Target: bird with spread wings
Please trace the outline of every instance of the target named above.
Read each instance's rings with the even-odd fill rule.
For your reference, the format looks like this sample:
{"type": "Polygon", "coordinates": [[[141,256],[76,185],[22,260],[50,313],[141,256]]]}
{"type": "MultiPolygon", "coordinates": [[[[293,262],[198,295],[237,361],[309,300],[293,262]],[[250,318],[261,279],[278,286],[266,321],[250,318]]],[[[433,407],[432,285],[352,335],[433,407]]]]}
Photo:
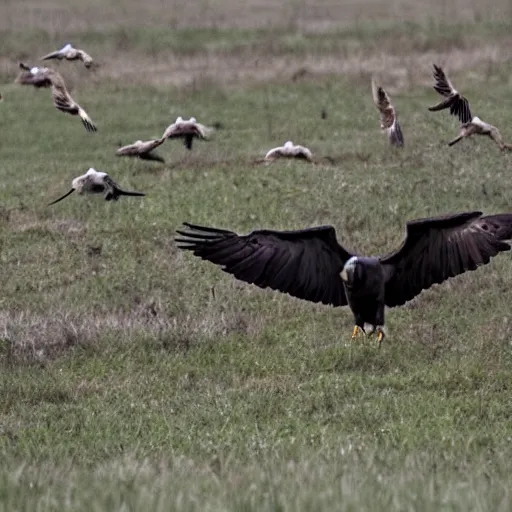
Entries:
{"type": "Polygon", "coordinates": [[[283,158],[303,160],[313,163],[313,155],[310,149],[301,145],[296,145],[291,141],[286,141],[284,145],[273,148],[268,151],[263,159],[256,160],[257,163],[267,163],[275,161],[276,159],[283,158]]]}
{"type": "Polygon", "coordinates": [[[503,141],[503,138],[498,128],[482,120],[478,116],[473,116],[468,99],[458,91],[455,88],[441,67],[433,64],[433,74],[435,81],[434,89],[440,94],[446,98],[438,104],[431,107],[429,107],[429,111],[437,111],[449,109],[450,114],[458,118],[461,124],[459,135],[447,144],[452,146],[461,140],[475,134],[488,136],[497,144],[502,151],[506,149],[512,149],[512,145],[503,141]]]}
{"type": "Polygon", "coordinates": [[[43,88],[51,87],[53,101],[56,108],[61,111],[73,115],[78,115],[87,131],[92,132],[97,131],[97,127],[83,108],[72,98],[67,89],[64,79],[56,70],[46,67],[30,67],[20,61],[19,65],[22,71],[16,79],[16,83],[23,85],[31,85],[37,88],[45,87],[43,88]]]}
{"type": "Polygon", "coordinates": [[[59,50],[50,53],[40,58],[41,61],[53,59],[61,60],[64,59],[71,61],[78,60],[82,61],[85,67],[89,69],[93,66],[94,62],[91,56],[83,50],[75,48],[69,43],[68,43],[59,50]]]}
{"type": "Polygon", "coordinates": [[[201,140],[207,140],[210,135],[213,131],[213,129],[197,122],[197,121],[193,116],[188,120],[184,120],[180,115],[174,123],[170,124],[165,130],[162,136],[163,140],[181,138],[185,146],[190,151],[192,148],[194,138],[201,140]]]}
{"type": "Polygon", "coordinates": [[[240,235],[228,230],[185,223],[187,230],[177,230],[180,237],[175,239],[179,248],[190,251],[196,256],[220,266],[238,279],[264,288],[268,287],[305,300],[331,305],[335,307],[349,305],[355,318],[354,337],[369,323],[377,333],[379,344],[384,337],[384,308],[402,305],[433,285],[486,264],[496,255],[511,248],[509,241],[512,237],[512,213],[484,215],[479,210],[416,220],[407,222],[405,239],[399,249],[380,257],[366,257],[358,255],[339,244],[333,226],[324,226],[295,231],[258,230],[246,235],[240,235]]]}
{"type": "Polygon", "coordinates": [[[109,201],[113,200],[117,201],[120,196],[145,196],[145,194],[140,192],[128,191],[121,189],[111,176],[104,172],[98,171],[93,168],[89,168],[85,174],[77,177],[72,180],[72,187],[67,193],[50,203],[49,206],[57,203],[76,191],[81,195],[86,194],[94,194],[105,193],[104,200],[109,201]]]}

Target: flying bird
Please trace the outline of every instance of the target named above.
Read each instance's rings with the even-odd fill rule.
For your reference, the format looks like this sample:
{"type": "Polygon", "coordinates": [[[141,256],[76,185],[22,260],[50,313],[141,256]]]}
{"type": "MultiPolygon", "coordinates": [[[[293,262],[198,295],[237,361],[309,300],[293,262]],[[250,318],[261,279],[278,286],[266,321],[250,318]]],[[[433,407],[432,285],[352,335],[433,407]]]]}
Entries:
{"type": "Polygon", "coordinates": [[[166,140],[163,137],[159,139],[154,139],[146,141],[138,140],[132,144],[121,147],[116,151],[116,156],[124,156],[137,157],[143,160],[150,160],[165,163],[165,160],[160,156],[154,153],[153,150],[161,145],[166,140]]]}
{"type": "Polygon", "coordinates": [[[460,130],[460,134],[447,145],[452,146],[461,140],[475,134],[488,136],[490,138],[495,141],[502,151],[506,149],[512,149],[512,144],[504,142],[500,132],[496,127],[483,121],[475,116],[470,122],[462,124],[460,130]]]}
{"type": "Polygon", "coordinates": [[[116,200],[121,196],[145,196],[145,193],[122,190],[119,186],[107,173],[98,171],[93,168],[89,168],[89,170],[84,174],[72,180],[72,188],[65,194],[49,204],[49,206],[55,204],[68,196],[76,190],[77,190],[79,194],[86,194],[105,193],[105,201],[116,200]]]}
{"type": "Polygon", "coordinates": [[[57,59],[60,60],[65,59],[71,61],[77,60],[81,60],[88,69],[92,67],[94,62],[91,56],[84,51],[83,50],[74,48],[69,42],[63,47],[59,50],[50,53],[40,58],[41,61],[53,59],[57,59]]]}
{"type": "Polygon", "coordinates": [[[458,117],[461,124],[459,135],[447,144],[452,146],[461,140],[474,134],[485,135],[495,141],[502,151],[506,149],[512,149],[512,144],[505,143],[498,129],[494,126],[481,120],[478,116],[472,116],[469,101],[456,90],[442,69],[434,64],[434,77],[436,81],[434,89],[447,98],[439,104],[429,108],[430,111],[436,111],[450,108],[450,114],[458,117]]]}
{"type": "Polygon", "coordinates": [[[97,131],[97,128],[91,119],[82,107],[73,100],[66,87],[63,77],[56,70],[45,67],[30,67],[20,61],[19,65],[22,71],[16,79],[16,83],[23,85],[32,85],[37,88],[44,87],[51,87],[52,95],[55,107],[59,110],[72,115],[78,115],[87,131],[92,132],[97,131]]]}
{"type": "Polygon", "coordinates": [[[356,321],[352,337],[357,337],[367,323],[373,327],[370,333],[376,331],[379,345],[384,337],[384,308],[402,305],[433,285],[486,264],[500,252],[511,250],[508,241],[512,236],[512,213],[483,216],[479,210],[430,218],[407,221],[405,238],[400,248],[384,256],[378,257],[359,256],[338,243],[334,226],[323,226],[295,231],[258,230],[246,235],[239,235],[232,231],[184,223],[188,230],[177,231],[183,238],[175,238],[179,248],[192,251],[194,255],[221,266],[222,270],[233,275],[238,279],[264,288],[268,287],[299,298],[336,307],[349,305],[356,321]]]}
{"type": "Polygon", "coordinates": [[[373,100],[380,113],[381,123],[381,129],[386,131],[390,144],[395,146],[402,147],[404,146],[404,137],[399,123],[397,117],[396,111],[388,95],[381,86],[378,86],[372,77],[372,92],[373,100]]]}
{"type": "Polygon", "coordinates": [[[263,159],[256,161],[259,162],[271,162],[279,158],[292,158],[306,160],[309,162],[313,162],[313,156],[311,151],[306,147],[299,145],[294,145],[292,141],[287,141],[283,146],[277,147],[272,149],[268,151],[263,159]]]}
{"type": "Polygon", "coordinates": [[[438,111],[449,108],[451,115],[458,117],[461,124],[467,123],[472,120],[472,116],[468,100],[456,90],[440,66],[433,64],[434,69],[433,74],[435,81],[434,89],[440,94],[446,98],[438,104],[429,108],[429,111],[438,111]]]}
{"type": "Polygon", "coordinates": [[[193,117],[188,120],[184,120],[181,116],[176,119],[176,121],[167,127],[162,136],[164,140],[168,139],[181,138],[183,139],[185,147],[190,150],[192,149],[193,139],[196,138],[203,140],[207,139],[211,133],[212,129],[201,124],[193,117]]]}

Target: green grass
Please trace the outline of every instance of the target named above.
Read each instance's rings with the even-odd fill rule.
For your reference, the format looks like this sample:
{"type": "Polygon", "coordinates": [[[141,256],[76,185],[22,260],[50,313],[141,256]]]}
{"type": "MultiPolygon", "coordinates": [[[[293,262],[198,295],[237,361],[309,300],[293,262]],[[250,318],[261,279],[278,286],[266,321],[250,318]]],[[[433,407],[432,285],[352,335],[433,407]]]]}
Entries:
{"type": "MultiPolygon", "coordinates": [[[[235,281],[213,265],[178,251],[172,238],[184,220],[246,232],[256,228],[293,229],[333,223],[342,244],[366,254],[381,254],[399,245],[407,219],[475,208],[491,214],[510,210],[509,190],[512,157],[481,137],[446,148],[459,126],[447,113],[429,113],[426,108],[439,99],[430,87],[399,86],[389,77],[406,140],[404,151],[392,151],[379,128],[378,114],[372,102],[368,72],[340,77],[332,74],[227,87],[200,78],[188,88],[164,87],[84,76],[72,93],[100,128],[90,136],[77,120],[54,109],[49,92],[5,83],[0,89],[6,100],[0,104],[1,138],[0,271],[0,510],[425,510],[508,510],[512,485],[511,377],[512,357],[510,312],[512,269],[509,253],[499,256],[488,266],[428,290],[408,306],[387,311],[388,338],[379,351],[374,338],[350,341],[353,319],[349,310],[324,307],[235,281]],[[190,153],[177,141],[168,141],[158,150],[168,161],[163,165],[115,157],[117,144],[160,135],[177,116],[195,116],[201,123],[223,123],[210,142],[198,142],[190,153]],[[146,198],[123,198],[113,205],[97,197],[73,196],[49,208],[45,205],[69,189],[71,180],[91,167],[109,172],[124,188],[147,192],[146,198]],[[330,156],[335,163],[312,166],[291,162],[256,167],[252,162],[288,139],[309,146],[317,157],[330,156]]],[[[512,65],[491,63],[454,75],[477,114],[501,128],[505,139],[512,139],[508,116],[511,104],[508,82],[512,65]],[[486,71],[488,87],[480,87],[486,71]]],[[[299,44],[313,52],[321,36],[304,36],[299,44]]],[[[75,73],[73,63],[62,63],[63,75],[75,73]]],[[[125,52],[137,52],[147,44],[140,40],[125,52]]],[[[296,32],[282,35],[297,48],[296,32]]],[[[147,41],[160,41],[158,29],[147,41]]],[[[225,41],[239,41],[241,30],[225,41]]],[[[418,69],[427,79],[431,69],[418,69]]]]}

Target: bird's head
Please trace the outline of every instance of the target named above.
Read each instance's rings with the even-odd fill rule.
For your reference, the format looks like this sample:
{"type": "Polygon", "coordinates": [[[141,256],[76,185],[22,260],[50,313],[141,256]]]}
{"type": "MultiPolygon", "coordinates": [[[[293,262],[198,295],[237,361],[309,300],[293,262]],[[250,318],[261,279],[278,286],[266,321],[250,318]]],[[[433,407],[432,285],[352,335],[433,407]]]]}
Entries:
{"type": "Polygon", "coordinates": [[[61,49],[60,51],[63,52],[67,51],[73,48],[71,44],[72,43],[66,43],[61,49]]]}
{"type": "Polygon", "coordinates": [[[363,274],[364,270],[361,262],[358,257],[354,256],[347,260],[340,275],[343,281],[349,286],[351,286],[363,279],[363,274]]]}
{"type": "Polygon", "coordinates": [[[198,122],[197,121],[195,117],[191,117],[189,120],[189,122],[194,123],[198,122]]]}
{"type": "Polygon", "coordinates": [[[294,145],[292,141],[286,141],[284,145],[285,148],[292,148],[294,145]]]}
{"type": "Polygon", "coordinates": [[[80,191],[82,188],[86,180],[87,176],[87,174],[74,178],[72,181],[72,189],[80,191]]]}

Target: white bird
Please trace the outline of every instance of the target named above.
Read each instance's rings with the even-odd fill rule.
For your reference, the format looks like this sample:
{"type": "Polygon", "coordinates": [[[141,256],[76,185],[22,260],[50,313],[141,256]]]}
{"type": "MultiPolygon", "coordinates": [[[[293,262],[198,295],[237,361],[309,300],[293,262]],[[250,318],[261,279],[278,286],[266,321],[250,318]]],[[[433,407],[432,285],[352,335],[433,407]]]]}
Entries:
{"type": "Polygon", "coordinates": [[[58,59],[59,60],[65,59],[70,61],[77,60],[81,60],[84,64],[86,68],[91,68],[93,64],[93,60],[91,56],[84,51],[79,49],[74,48],[70,43],[68,43],[59,50],[50,53],[40,58],[40,60],[58,59]]]}
{"type": "Polygon", "coordinates": [[[184,120],[181,116],[176,119],[176,121],[167,127],[162,136],[164,140],[169,139],[180,138],[184,139],[184,144],[187,149],[191,150],[192,148],[193,139],[196,138],[203,140],[207,139],[213,130],[213,129],[205,126],[197,122],[197,121],[193,116],[188,120],[184,120]]]}
{"type": "Polygon", "coordinates": [[[85,174],[73,179],[71,190],[48,205],[52,205],[60,201],[68,196],[76,190],[80,194],[86,194],[105,193],[105,201],[116,200],[121,196],[145,196],[144,193],[128,191],[122,190],[119,186],[107,173],[98,171],[93,168],[89,168],[85,174]]]}
{"type": "Polygon", "coordinates": [[[158,161],[164,163],[165,161],[161,156],[151,152],[156,148],[162,144],[166,140],[163,137],[159,139],[154,139],[146,141],[138,140],[132,144],[121,147],[116,151],[116,156],[124,156],[137,157],[143,160],[147,160],[158,161]]]}
{"type": "Polygon", "coordinates": [[[371,83],[372,87],[372,94],[374,102],[380,113],[381,123],[381,129],[386,131],[388,138],[390,144],[399,147],[404,147],[404,137],[399,123],[397,117],[396,111],[388,95],[381,86],[378,86],[373,77],[371,83]]]}
{"type": "Polygon", "coordinates": [[[37,88],[46,87],[51,87],[54,104],[57,109],[72,115],[78,115],[87,131],[92,132],[98,131],[97,128],[92,120],[81,106],[74,101],[68,91],[63,78],[58,72],[53,69],[45,67],[30,67],[20,61],[19,66],[23,70],[14,82],[24,85],[32,85],[37,88]]]}
{"type": "Polygon", "coordinates": [[[299,145],[294,145],[292,141],[287,141],[283,146],[277,147],[272,149],[267,152],[263,160],[258,161],[269,162],[273,161],[278,158],[293,158],[306,160],[313,163],[313,156],[311,151],[307,148],[303,146],[299,145]]]}

